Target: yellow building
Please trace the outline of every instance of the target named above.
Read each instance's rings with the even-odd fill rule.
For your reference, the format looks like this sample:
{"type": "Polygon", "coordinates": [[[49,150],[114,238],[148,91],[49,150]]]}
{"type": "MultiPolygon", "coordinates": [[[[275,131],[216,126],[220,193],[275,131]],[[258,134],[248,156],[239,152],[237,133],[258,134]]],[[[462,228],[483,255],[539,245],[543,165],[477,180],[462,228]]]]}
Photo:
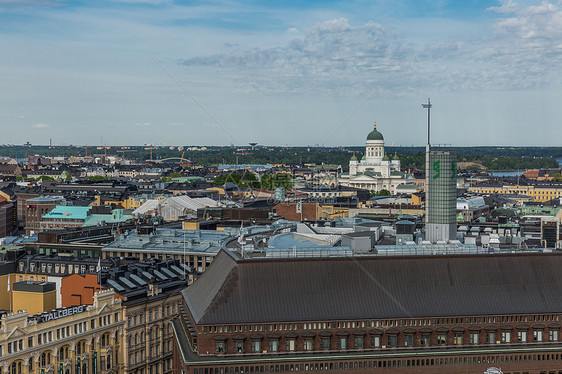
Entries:
{"type": "Polygon", "coordinates": [[[95,293],[93,305],[85,305],[59,309],[35,315],[31,315],[25,311],[7,314],[2,317],[0,331],[0,372],[8,374],[104,374],[108,373],[123,374],[123,361],[122,338],[124,318],[120,299],[116,299],[113,290],[95,293]]]}
{"type": "Polygon", "coordinates": [[[543,202],[562,197],[562,186],[558,185],[549,185],[541,186],[543,185],[536,186],[532,185],[528,186],[515,185],[497,186],[477,186],[470,186],[467,191],[483,194],[518,194],[532,197],[534,201],[543,202]]]}
{"type": "Polygon", "coordinates": [[[14,288],[11,293],[11,301],[12,311],[20,311],[25,310],[31,315],[41,313],[50,310],[56,309],[56,284],[52,282],[32,281],[22,281],[10,285],[14,288]]]}
{"type": "Polygon", "coordinates": [[[349,215],[349,208],[341,207],[335,207],[331,205],[321,205],[319,208],[319,219],[328,219],[343,218],[347,218],[349,215]]]}
{"type": "Polygon", "coordinates": [[[11,273],[13,274],[7,274],[0,276],[0,310],[12,311],[18,309],[13,309],[11,304],[12,300],[12,294],[14,290],[14,285],[16,282],[29,281],[40,281],[44,282],[48,280],[47,275],[37,274],[11,273]],[[10,281],[10,289],[8,292],[8,278],[10,281]]]}

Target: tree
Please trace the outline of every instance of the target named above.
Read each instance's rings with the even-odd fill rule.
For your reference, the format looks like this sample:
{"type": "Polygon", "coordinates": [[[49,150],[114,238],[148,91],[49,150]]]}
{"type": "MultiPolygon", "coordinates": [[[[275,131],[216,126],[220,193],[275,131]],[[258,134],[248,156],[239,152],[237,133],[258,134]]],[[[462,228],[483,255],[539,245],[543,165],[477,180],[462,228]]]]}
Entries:
{"type": "Polygon", "coordinates": [[[273,190],[277,187],[282,187],[288,190],[292,189],[293,187],[292,179],[292,175],[288,173],[277,173],[273,175],[271,174],[266,174],[261,177],[261,187],[269,190],[273,190]]]}
{"type": "Polygon", "coordinates": [[[108,179],[108,178],[101,176],[90,176],[85,179],[88,181],[103,181],[108,179]]]}
{"type": "Polygon", "coordinates": [[[554,173],[553,176],[554,180],[557,181],[562,181],[562,174],[560,173],[554,173]]]}
{"type": "Polygon", "coordinates": [[[377,192],[377,191],[372,190],[370,193],[371,198],[372,197],[377,196],[391,196],[391,194],[389,190],[385,189],[381,189],[381,190],[377,192]]]}
{"type": "Polygon", "coordinates": [[[72,176],[70,172],[66,170],[61,173],[62,180],[63,179],[68,182],[72,180],[72,176]]]}

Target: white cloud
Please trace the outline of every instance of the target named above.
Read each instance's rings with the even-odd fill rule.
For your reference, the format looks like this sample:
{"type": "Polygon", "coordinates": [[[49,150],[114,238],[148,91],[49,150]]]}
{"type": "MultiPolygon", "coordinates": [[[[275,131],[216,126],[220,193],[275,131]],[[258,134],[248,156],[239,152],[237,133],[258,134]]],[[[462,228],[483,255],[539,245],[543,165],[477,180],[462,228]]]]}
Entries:
{"type": "Polygon", "coordinates": [[[488,32],[484,37],[448,39],[444,36],[440,41],[424,44],[411,42],[392,32],[382,25],[374,22],[354,26],[346,18],[337,18],[320,23],[282,45],[269,48],[238,49],[227,53],[198,56],[180,61],[185,66],[213,67],[215,71],[224,71],[224,79],[233,79],[242,93],[290,94],[348,96],[362,96],[378,90],[381,95],[404,95],[426,90],[460,91],[525,89],[549,86],[556,82],[560,83],[560,70],[562,66],[562,11],[550,2],[519,8],[511,0],[502,4],[502,14],[488,26],[488,32]]]}
{"type": "Polygon", "coordinates": [[[149,122],[144,122],[140,123],[139,122],[135,123],[135,126],[138,127],[147,127],[151,126],[151,123],[149,122]]]}
{"type": "Polygon", "coordinates": [[[17,119],[25,119],[25,116],[24,115],[20,115],[15,117],[17,119]]]}
{"type": "Polygon", "coordinates": [[[512,0],[503,1],[503,2],[501,6],[495,6],[487,8],[486,10],[498,13],[513,13],[518,9],[518,5],[514,2],[512,0]]]}
{"type": "Polygon", "coordinates": [[[32,128],[39,129],[49,128],[52,127],[48,124],[42,123],[38,123],[34,125],[32,125],[32,128]]]}

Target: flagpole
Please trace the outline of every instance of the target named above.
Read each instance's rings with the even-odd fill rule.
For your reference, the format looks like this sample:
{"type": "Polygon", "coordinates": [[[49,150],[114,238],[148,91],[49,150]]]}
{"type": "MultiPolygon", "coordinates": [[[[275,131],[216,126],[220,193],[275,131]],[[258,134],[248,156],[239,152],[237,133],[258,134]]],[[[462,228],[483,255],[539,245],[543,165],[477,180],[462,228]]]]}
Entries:
{"type": "Polygon", "coordinates": [[[8,274],[8,281],[7,288],[9,300],[9,305],[10,313],[12,313],[12,300],[10,288],[10,278],[11,274],[8,274]]]}
{"type": "Polygon", "coordinates": [[[101,256],[101,252],[98,259],[98,264],[96,269],[98,274],[97,275],[98,291],[101,290],[101,256]]]}

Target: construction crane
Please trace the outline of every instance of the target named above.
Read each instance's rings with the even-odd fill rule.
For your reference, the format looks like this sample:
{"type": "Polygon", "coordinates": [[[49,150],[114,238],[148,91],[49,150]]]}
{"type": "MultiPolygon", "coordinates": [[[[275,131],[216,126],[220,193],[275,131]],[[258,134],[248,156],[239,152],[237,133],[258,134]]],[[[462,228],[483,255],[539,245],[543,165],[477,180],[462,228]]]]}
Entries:
{"type": "Polygon", "coordinates": [[[153,161],[153,145],[151,144],[143,144],[146,146],[150,146],[150,160],[153,161]]]}

